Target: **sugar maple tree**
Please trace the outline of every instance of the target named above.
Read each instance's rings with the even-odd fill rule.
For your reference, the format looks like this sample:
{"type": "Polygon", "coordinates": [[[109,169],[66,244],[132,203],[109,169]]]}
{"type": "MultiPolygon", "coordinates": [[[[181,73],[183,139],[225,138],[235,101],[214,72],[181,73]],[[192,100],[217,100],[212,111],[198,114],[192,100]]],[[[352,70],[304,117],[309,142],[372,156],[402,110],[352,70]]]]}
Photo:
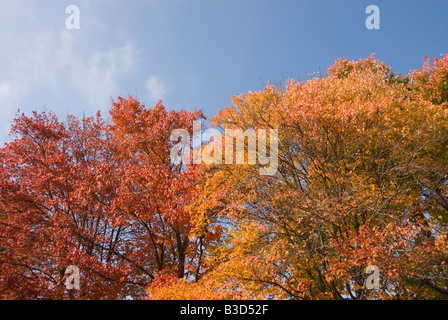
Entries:
{"type": "Polygon", "coordinates": [[[199,277],[202,271],[201,251],[214,236],[204,228],[195,232],[195,217],[185,207],[196,198],[195,187],[202,174],[199,166],[180,167],[170,164],[170,135],[173,129],[191,127],[192,121],[203,117],[200,112],[172,111],[168,113],[160,102],[152,109],[148,109],[133,98],[124,99],[120,97],[111,108],[112,123],[108,124],[100,116],[78,119],[70,115],[65,123],[60,122],[54,114],[33,112],[33,116],[18,115],[11,132],[16,138],[0,150],[2,162],[0,169],[0,249],[0,295],[5,298],[29,299],[34,298],[57,299],[75,298],[82,299],[117,299],[132,296],[137,298],[146,296],[146,289],[161,270],[181,277],[188,275],[199,277]],[[68,265],[77,265],[80,270],[81,289],[69,291],[65,288],[65,270],[68,265]]]}
{"type": "Polygon", "coordinates": [[[279,128],[279,170],[274,176],[259,176],[257,166],[218,165],[210,168],[213,173],[209,180],[208,197],[222,203],[221,213],[234,223],[226,234],[225,243],[210,253],[210,272],[198,284],[177,284],[176,290],[164,289],[160,298],[193,297],[200,298],[206,288],[223,298],[235,297],[286,299],[403,299],[448,297],[447,200],[447,161],[448,131],[445,87],[448,56],[403,77],[394,75],[386,64],[372,57],[351,62],[341,57],[330,67],[327,75],[301,82],[289,81],[285,88],[269,85],[262,90],[233,97],[233,106],[227,107],[211,120],[215,126],[234,129],[279,128]],[[365,283],[368,275],[365,271],[370,264],[380,269],[380,289],[367,289],[365,283]],[[222,198],[223,189],[228,193],[222,198]]]}
{"type": "Polygon", "coordinates": [[[191,206],[197,199],[197,187],[203,176],[203,168],[198,165],[173,164],[170,155],[173,144],[170,140],[171,133],[176,129],[185,128],[192,134],[194,120],[205,118],[200,111],[188,112],[184,111],[167,113],[160,103],[150,110],[147,109],[132,97],[127,100],[120,98],[118,102],[113,104],[111,112],[113,124],[110,128],[118,151],[116,157],[121,160],[119,195],[115,200],[113,205],[121,225],[131,227],[132,231],[130,236],[135,247],[133,255],[141,261],[140,265],[151,270],[163,271],[179,278],[186,276],[197,279],[201,276],[204,256],[202,254],[206,247],[219,237],[220,228],[212,225],[214,219],[208,219],[206,224],[197,222],[202,218],[191,206]]]}

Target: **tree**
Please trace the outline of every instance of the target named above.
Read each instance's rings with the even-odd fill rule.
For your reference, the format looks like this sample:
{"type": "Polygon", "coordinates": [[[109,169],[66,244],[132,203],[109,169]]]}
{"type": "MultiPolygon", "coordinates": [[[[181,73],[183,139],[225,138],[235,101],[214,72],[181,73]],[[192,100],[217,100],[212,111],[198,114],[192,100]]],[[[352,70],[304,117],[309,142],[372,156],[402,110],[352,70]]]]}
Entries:
{"type": "MultiPolygon", "coordinates": [[[[105,121],[101,116],[77,118],[71,115],[62,123],[54,114],[43,112],[17,116],[11,131],[13,140],[0,149],[0,296],[4,299],[123,299],[127,297],[158,299],[446,299],[448,295],[448,146],[447,95],[448,55],[434,60],[431,67],[426,57],[422,68],[403,75],[395,75],[391,68],[373,56],[353,62],[341,57],[322,75],[304,82],[289,81],[284,87],[269,84],[262,90],[234,96],[231,104],[211,119],[211,126],[221,130],[232,129],[247,132],[253,129],[267,129],[265,138],[278,146],[259,140],[254,151],[258,160],[278,154],[278,171],[262,174],[265,162],[248,163],[249,153],[243,156],[244,164],[226,163],[225,149],[239,152],[232,139],[216,137],[201,147],[205,153],[222,148],[222,162],[173,162],[173,147],[180,141],[171,141],[173,130],[182,129],[191,136],[194,121],[205,118],[200,111],[167,111],[160,101],[152,108],[147,108],[131,96],[112,101],[111,121],[105,121]],[[69,264],[80,268],[80,290],[67,290],[64,284],[69,264]],[[368,287],[371,267],[379,269],[379,287],[368,287]],[[269,140],[278,129],[278,140],[269,140]]],[[[252,141],[247,136],[245,142],[248,148],[252,141]]]]}
{"type": "Polygon", "coordinates": [[[195,187],[202,174],[199,166],[183,168],[171,164],[169,153],[171,131],[178,127],[190,127],[192,121],[202,117],[201,112],[172,111],[168,113],[161,103],[149,110],[133,98],[124,99],[120,97],[111,109],[112,123],[106,123],[100,115],[78,119],[70,115],[65,123],[60,122],[54,114],[33,112],[32,116],[18,115],[11,132],[16,138],[0,150],[2,164],[0,168],[0,242],[1,296],[22,299],[122,299],[129,295],[138,298],[146,296],[146,288],[161,270],[174,273],[179,277],[194,274],[200,277],[202,262],[200,252],[208,241],[207,231],[194,233],[195,215],[186,210],[186,206],[196,198],[195,187]],[[65,268],[74,264],[80,268],[80,290],[67,291],[65,287],[65,268]]]}
{"type": "Polygon", "coordinates": [[[285,88],[268,85],[263,90],[233,97],[232,104],[210,120],[215,126],[228,129],[279,128],[279,172],[271,177],[257,174],[259,165],[219,165],[208,184],[220,187],[215,191],[231,190],[222,203],[226,208],[222,210],[234,222],[226,234],[226,242],[211,254],[210,260],[215,262],[210,277],[223,279],[214,287],[231,295],[238,288],[251,298],[336,299],[386,299],[447,298],[447,270],[446,227],[447,127],[445,105],[423,97],[416,88],[411,74],[404,76],[395,76],[387,65],[372,57],[356,61],[338,59],[328,70],[328,75],[308,80],[304,83],[289,81],[285,88]],[[366,268],[375,264],[380,270],[380,289],[366,289],[366,268]]]}

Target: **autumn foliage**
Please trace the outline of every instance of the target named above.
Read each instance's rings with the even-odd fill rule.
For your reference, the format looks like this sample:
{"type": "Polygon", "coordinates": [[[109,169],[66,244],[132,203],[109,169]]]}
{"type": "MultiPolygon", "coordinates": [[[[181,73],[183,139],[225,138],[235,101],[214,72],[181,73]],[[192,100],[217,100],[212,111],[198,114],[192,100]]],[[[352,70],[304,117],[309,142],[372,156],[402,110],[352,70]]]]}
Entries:
{"type": "Polygon", "coordinates": [[[160,102],[154,108],[147,108],[131,96],[113,101],[108,122],[100,116],[79,118],[70,116],[63,122],[51,113],[18,114],[11,131],[13,140],[0,149],[0,297],[6,299],[178,299],[448,299],[448,55],[429,63],[426,58],[422,67],[405,75],[395,75],[389,66],[372,56],[352,62],[340,57],[324,74],[301,83],[291,80],[284,85],[268,85],[262,90],[234,96],[231,104],[209,120],[212,127],[223,129],[278,129],[278,169],[275,175],[259,175],[260,164],[173,164],[170,151],[176,142],[170,141],[171,131],[181,128],[193,131],[193,121],[205,118],[200,111],[167,111],[160,102]],[[64,271],[69,264],[80,267],[81,290],[66,290],[64,271]],[[371,264],[380,269],[379,288],[366,288],[366,269],[371,264]]]}
{"type": "Polygon", "coordinates": [[[100,116],[78,119],[69,116],[66,123],[59,122],[53,114],[35,113],[30,117],[19,115],[11,131],[17,138],[1,149],[1,210],[1,291],[4,297],[60,299],[70,297],[96,299],[116,299],[131,296],[137,298],[146,297],[146,289],[160,271],[170,271],[180,278],[187,274],[198,278],[202,272],[203,259],[200,254],[204,247],[214,239],[204,228],[196,232],[194,215],[186,208],[196,197],[195,187],[202,175],[200,165],[184,169],[171,165],[169,157],[170,131],[178,127],[190,127],[193,120],[203,117],[200,112],[167,112],[160,103],[149,111],[134,98],[120,99],[111,108],[112,124],[106,124],[100,116]],[[65,287],[65,270],[68,265],[77,265],[81,271],[82,290],[68,293],[65,287]]]}

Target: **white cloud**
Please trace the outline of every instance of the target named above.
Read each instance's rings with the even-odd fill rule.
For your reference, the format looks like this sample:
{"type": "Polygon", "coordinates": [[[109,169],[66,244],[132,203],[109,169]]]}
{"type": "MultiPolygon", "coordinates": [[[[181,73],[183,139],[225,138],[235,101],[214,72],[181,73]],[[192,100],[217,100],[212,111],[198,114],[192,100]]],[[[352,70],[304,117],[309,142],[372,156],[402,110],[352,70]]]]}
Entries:
{"type": "Polygon", "coordinates": [[[110,97],[117,89],[120,78],[130,73],[136,64],[137,60],[137,51],[132,43],[126,43],[121,46],[112,47],[103,51],[97,50],[87,53],[78,50],[77,41],[64,29],[57,38],[53,32],[48,32],[36,37],[29,50],[18,55],[13,59],[11,70],[0,76],[3,85],[0,98],[6,95],[15,97],[14,101],[20,100],[20,94],[26,94],[26,88],[44,85],[55,90],[71,88],[76,90],[84,96],[90,106],[94,108],[100,108],[102,103],[109,103],[110,97]]]}
{"type": "MultiPolygon", "coordinates": [[[[4,121],[11,118],[11,117],[18,109],[18,103],[22,95],[23,96],[27,89],[25,84],[18,81],[9,81],[0,79],[0,99],[2,106],[15,106],[15,108],[11,107],[4,107],[0,108],[0,117],[1,121],[4,121]]],[[[2,135],[9,132],[9,128],[2,126],[2,135]]]]}
{"type": "Polygon", "coordinates": [[[74,86],[84,95],[91,106],[98,108],[102,108],[104,103],[109,103],[111,97],[117,89],[120,78],[131,72],[137,61],[136,50],[133,44],[128,43],[119,47],[114,47],[105,52],[95,51],[85,59],[79,57],[72,63],[71,74],[70,78],[74,86]]]}
{"type": "Polygon", "coordinates": [[[9,133],[12,120],[16,112],[18,111],[20,98],[25,94],[27,90],[27,86],[25,82],[19,80],[15,80],[9,81],[0,79],[0,99],[1,103],[0,112],[0,141],[5,139],[9,133]]]}
{"type": "MultiPolygon", "coordinates": [[[[12,118],[20,107],[21,111],[26,111],[21,105],[29,92],[37,87],[42,88],[42,85],[57,91],[62,76],[65,76],[61,71],[65,68],[72,54],[67,41],[61,41],[65,38],[61,35],[59,39],[54,37],[54,32],[48,31],[40,33],[34,37],[31,36],[13,40],[12,37],[0,39],[0,45],[8,47],[9,51],[0,54],[0,64],[2,72],[0,75],[0,99],[1,103],[0,112],[0,140],[4,138],[9,131],[12,118]]],[[[31,107],[37,107],[37,103],[31,107]]]]}
{"type": "Polygon", "coordinates": [[[96,10],[90,7],[90,2],[84,2],[82,14],[89,12],[89,19],[82,25],[80,30],[66,30],[65,25],[65,10],[61,10],[59,19],[50,19],[53,8],[45,5],[45,8],[33,1],[23,0],[20,5],[13,5],[15,1],[0,1],[0,34],[0,125],[0,141],[4,140],[5,132],[9,131],[11,121],[18,108],[27,113],[45,105],[50,105],[50,109],[55,112],[77,108],[86,110],[90,114],[94,114],[99,108],[103,111],[110,106],[110,97],[115,98],[120,88],[136,68],[139,60],[140,52],[136,45],[124,35],[119,38],[114,38],[111,43],[107,36],[111,31],[104,27],[105,23],[103,19],[97,18],[96,10]]]}
{"type": "MultiPolygon", "coordinates": [[[[121,79],[132,72],[137,63],[139,52],[132,43],[126,43],[109,47],[103,50],[97,49],[92,50],[80,45],[79,41],[70,31],[63,29],[58,34],[53,31],[42,32],[24,46],[23,39],[12,43],[8,43],[12,53],[0,55],[0,65],[1,69],[0,80],[0,99],[2,103],[0,110],[2,116],[11,116],[17,111],[18,105],[27,95],[30,90],[44,89],[46,96],[43,102],[34,102],[38,104],[47,104],[49,95],[56,96],[68,91],[76,95],[78,100],[85,100],[89,108],[95,111],[109,106],[111,97],[115,95],[120,85],[121,79]]],[[[0,118],[0,126],[10,126],[4,122],[0,118]]]]}
{"type": "Polygon", "coordinates": [[[11,81],[1,80],[0,81],[0,98],[4,103],[4,100],[11,102],[12,101],[17,101],[26,89],[24,86],[19,83],[15,83],[11,81]]]}
{"type": "Polygon", "coordinates": [[[149,97],[151,101],[151,103],[155,103],[160,99],[164,98],[167,92],[167,88],[166,87],[157,76],[153,75],[147,79],[146,84],[146,90],[149,97]]]}

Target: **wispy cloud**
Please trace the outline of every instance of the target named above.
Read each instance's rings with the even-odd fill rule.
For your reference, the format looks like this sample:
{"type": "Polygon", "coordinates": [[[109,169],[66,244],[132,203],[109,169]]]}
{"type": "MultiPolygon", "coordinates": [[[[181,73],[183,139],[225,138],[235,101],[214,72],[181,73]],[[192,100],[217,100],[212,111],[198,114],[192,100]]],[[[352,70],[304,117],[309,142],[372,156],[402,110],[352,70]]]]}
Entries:
{"type": "Polygon", "coordinates": [[[9,131],[9,121],[17,110],[17,108],[14,110],[13,106],[17,106],[21,98],[25,93],[27,89],[25,84],[19,81],[0,80],[0,99],[2,106],[0,109],[0,116],[1,134],[6,135],[9,131]]]}
{"type": "Polygon", "coordinates": [[[136,50],[134,44],[127,43],[122,46],[117,47],[113,47],[106,51],[96,51],[92,53],[85,59],[78,56],[73,58],[77,59],[71,65],[71,74],[70,78],[73,84],[86,98],[89,104],[93,107],[101,108],[103,103],[108,103],[110,98],[118,88],[118,84],[120,77],[130,73],[136,65],[138,58],[136,54],[136,50]]]}
{"type": "MultiPolygon", "coordinates": [[[[65,28],[65,12],[61,11],[59,24],[55,25],[35,18],[40,9],[35,3],[30,9],[20,13],[23,24],[18,24],[18,30],[12,29],[7,23],[14,23],[7,15],[18,15],[16,6],[6,6],[0,16],[5,18],[0,24],[0,131],[0,139],[4,139],[9,130],[11,118],[19,108],[24,111],[30,111],[20,105],[28,102],[27,108],[35,108],[56,101],[64,101],[70,106],[70,99],[86,102],[79,108],[87,108],[94,112],[99,109],[105,109],[110,103],[110,98],[117,94],[122,83],[135,70],[139,60],[139,50],[135,44],[129,40],[118,39],[112,42],[97,43],[104,31],[100,23],[92,23],[88,30],[82,30],[72,31],[65,28]]],[[[92,16],[94,10],[89,10],[90,20],[96,20],[92,16]]]]}
{"type": "Polygon", "coordinates": [[[153,75],[147,79],[146,84],[146,89],[148,97],[149,98],[151,103],[155,103],[156,102],[160,99],[164,98],[168,91],[167,88],[157,76],[153,75]]]}

